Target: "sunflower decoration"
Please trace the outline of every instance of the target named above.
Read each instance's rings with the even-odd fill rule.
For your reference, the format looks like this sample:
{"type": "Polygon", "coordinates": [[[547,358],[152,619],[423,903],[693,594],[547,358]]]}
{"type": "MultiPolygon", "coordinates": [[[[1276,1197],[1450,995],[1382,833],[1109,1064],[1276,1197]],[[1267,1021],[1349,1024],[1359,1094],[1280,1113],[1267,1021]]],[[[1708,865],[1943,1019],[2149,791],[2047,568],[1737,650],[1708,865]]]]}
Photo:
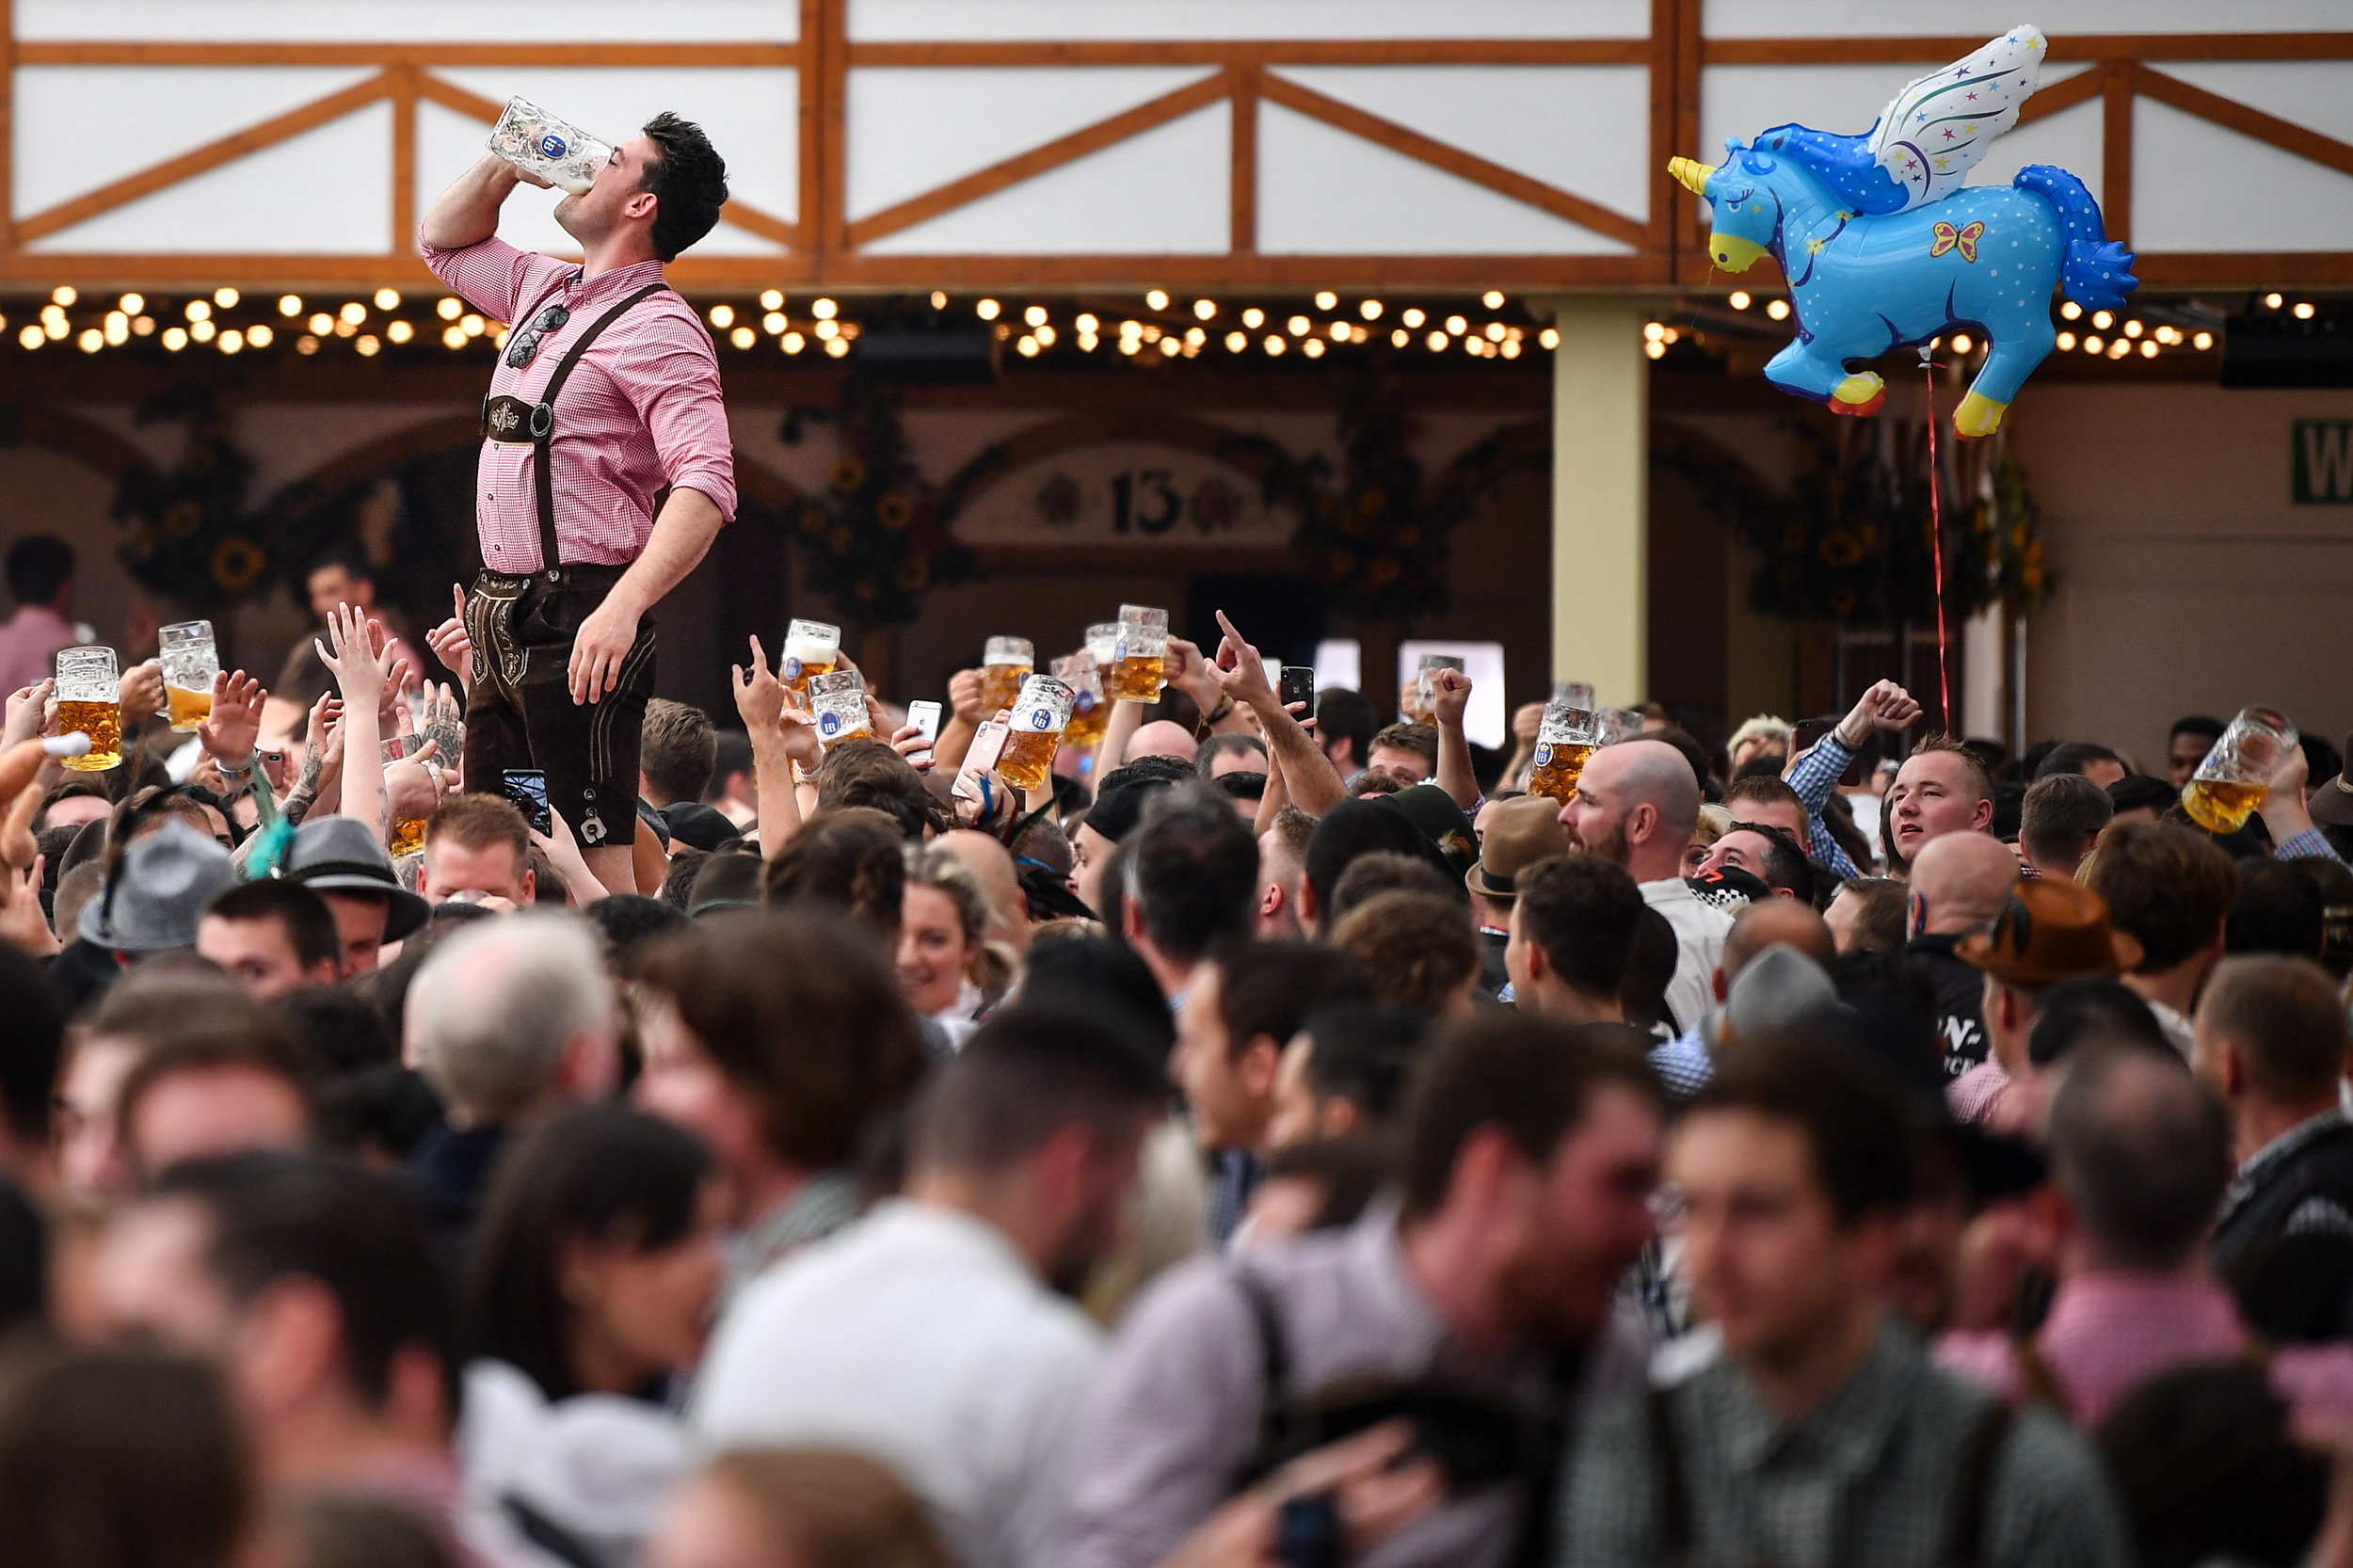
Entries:
{"type": "Polygon", "coordinates": [[[180,387],[143,403],[135,417],[141,424],[174,418],[186,421],[187,438],[181,458],[168,472],[138,472],[124,476],[114,501],[112,515],[127,531],[118,553],[135,581],[165,601],[193,609],[217,611],[245,600],[264,584],[272,560],[269,531],[244,510],[245,493],[252,472],[252,460],[233,442],[231,419],[209,392],[180,387]]]}
{"type": "Polygon", "coordinates": [[[797,520],[811,581],[831,599],[844,622],[860,627],[912,622],[924,594],[932,585],[967,580],[976,573],[970,553],[949,534],[940,491],[922,478],[907,448],[896,395],[852,378],[845,381],[840,402],[833,408],[796,409],[788,414],[779,436],[789,444],[798,440],[804,422],[818,418],[835,423],[840,448],[823,490],[802,503],[797,520]]]}
{"type": "Polygon", "coordinates": [[[2025,474],[2003,434],[1997,433],[1979,478],[1977,500],[1971,509],[1970,556],[1981,576],[1986,599],[1998,599],[2018,615],[2031,615],[2041,606],[2051,588],[2035,504],[2027,489],[2025,474]]]}

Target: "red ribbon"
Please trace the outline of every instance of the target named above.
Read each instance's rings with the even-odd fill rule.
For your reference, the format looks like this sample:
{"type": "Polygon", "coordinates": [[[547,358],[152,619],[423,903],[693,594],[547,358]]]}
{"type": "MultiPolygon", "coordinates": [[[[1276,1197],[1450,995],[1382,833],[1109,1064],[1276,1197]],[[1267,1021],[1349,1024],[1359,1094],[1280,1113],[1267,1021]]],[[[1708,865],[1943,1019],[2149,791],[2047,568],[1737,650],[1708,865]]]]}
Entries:
{"type": "Polygon", "coordinates": [[[1950,704],[1948,649],[1941,527],[1940,479],[1937,457],[1937,416],[1934,395],[1934,366],[1924,348],[1922,357],[1928,394],[1928,449],[1931,506],[1931,536],[1936,601],[1940,697],[1945,733],[1958,738],[1950,704]]]}

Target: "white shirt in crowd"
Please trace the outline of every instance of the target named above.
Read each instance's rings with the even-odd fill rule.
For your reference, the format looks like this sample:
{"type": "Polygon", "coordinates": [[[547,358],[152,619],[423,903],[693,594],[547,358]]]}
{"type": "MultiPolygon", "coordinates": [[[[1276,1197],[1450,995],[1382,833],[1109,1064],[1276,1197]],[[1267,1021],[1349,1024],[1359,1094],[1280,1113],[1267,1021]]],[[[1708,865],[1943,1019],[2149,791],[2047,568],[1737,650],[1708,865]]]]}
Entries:
{"type": "MultiPolygon", "coordinates": [[[[552,1522],[610,1562],[635,1562],[668,1491],[693,1466],[685,1432],[668,1410],[637,1399],[591,1392],[551,1403],[529,1375],[504,1361],[482,1357],[465,1369],[463,1416],[455,1441],[472,1506],[512,1528],[516,1504],[552,1522]]],[[[504,1552],[499,1560],[555,1564],[561,1560],[532,1547],[504,1552]]]]}
{"type": "Polygon", "coordinates": [[[804,1250],[755,1280],[723,1319],[702,1369],[688,1421],[703,1449],[815,1442],[852,1448],[884,1460],[922,1498],[962,1568],[1021,1568],[1042,1562],[1065,1492],[1068,1435],[1101,1345],[1097,1330],[1074,1304],[1051,1291],[1000,1231],[972,1216],[934,1205],[894,1199],[839,1235],[804,1250]]]}
{"type": "Polygon", "coordinates": [[[1699,898],[1680,876],[1640,884],[1644,901],[1666,919],[1676,934],[1679,958],[1664,997],[1679,1032],[1690,1031],[1714,1003],[1713,974],[1721,960],[1725,940],[1734,917],[1699,898]]]}

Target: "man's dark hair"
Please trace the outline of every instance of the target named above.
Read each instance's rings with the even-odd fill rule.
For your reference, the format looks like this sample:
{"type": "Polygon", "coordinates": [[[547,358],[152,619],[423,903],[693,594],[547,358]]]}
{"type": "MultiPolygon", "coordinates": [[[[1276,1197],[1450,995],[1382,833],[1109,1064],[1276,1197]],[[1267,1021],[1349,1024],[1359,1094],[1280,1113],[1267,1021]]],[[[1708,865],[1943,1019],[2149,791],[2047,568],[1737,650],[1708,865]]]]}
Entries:
{"type": "Polygon", "coordinates": [[[324,1078],[341,1077],[399,1064],[399,1047],[376,1006],[353,988],[342,986],[299,986],[264,1003],[264,1014],[285,1034],[311,1071],[324,1078]]]}
{"type": "Polygon", "coordinates": [[[664,803],[698,802],[711,784],[716,763],[717,728],[706,712],[694,705],[655,697],[648,702],[641,724],[640,769],[648,783],[664,797],[664,803]]]}
{"type": "Polygon", "coordinates": [[[1647,1032],[1667,1017],[1665,996],[1680,958],[1679,941],[1673,927],[1661,913],[1645,905],[1635,924],[1618,993],[1625,1021],[1647,1032]]]}
{"type": "Polygon", "coordinates": [[[716,224],[728,197],[726,165],[700,127],[665,110],[641,126],[642,133],[654,143],[655,157],[644,165],[638,187],[657,195],[657,208],[650,237],[655,255],[666,264],[707,234],[716,224]]]}
{"type": "Polygon", "coordinates": [[[2090,840],[2107,826],[2116,810],[2106,790],[2076,771],[2047,770],[2027,791],[2022,806],[2021,845],[2036,861],[2071,861],[2081,856],[2090,840]]]}
{"type": "Polygon", "coordinates": [[[1280,1052],[1317,1008],[1364,995],[1369,981],[1360,966],[1351,955],[1330,947],[1302,940],[1234,941],[1220,946],[1212,955],[1217,964],[1220,1015],[1228,1035],[1230,1055],[1238,1057],[1257,1035],[1270,1035],[1280,1052]]]}
{"type": "Polygon", "coordinates": [[[1464,1144],[1482,1128],[1503,1128],[1524,1160],[1542,1166],[1580,1122],[1595,1089],[1607,1083],[1625,1086],[1663,1109],[1665,1096],[1635,1031],[1609,1025],[1569,1026],[1513,1011],[1483,1012],[1442,1033],[1418,1077],[1404,1113],[1404,1212],[1409,1218],[1429,1215],[1444,1206],[1464,1144]]]}
{"type": "Polygon", "coordinates": [[[1351,764],[1359,770],[1367,764],[1372,738],[1378,726],[1372,704],[1359,692],[1346,688],[1330,688],[1320,692],[1315,711],[1317,737],[1327,744],[1343,739],[1352,741],[1351,764]]]}
{"type": "Polygon", "coordinates": [[[306,585],[310,577],[328,569],[341,569],[351,582],[374,584],[376,573],[364,550],[354,544],[344,543],[328,548],[315,555],[303,567],[302,581],[306,585]]]}
{"type": "Polygon", "coordinates": [[[2327,900],[2318,881],[2300,859],[2254,858],[2239,863],[2239,888],[2225,922],[2225,951],[2230,953],[2271,952],[2316,960],[2322,955],[2327,931],[2327,900]]]}
{"type": "Polygon", "coordinates": [[[2266,954],[2225,958],[2211,974],[2198,1006],[2198,1027],[2217,1042],[2236,1048],[2246,1070],[2249,1087],[2259,1096],[2283,1105],[2310,1104],[2332,1096],[2345,1070],[2348,1046],[2346,1012],[2330,975],[2311,960],[2266,954]]]}
{"type": "Polygon", "coordinates": [[[1767,840],[1763,880],[1774,889],[1786,889],[1794,899],[1809,904],[1815,904],[1816,881],[1811,864],[1802,846],[1785,830],[1774,824],[1736,820],[1728,831],[1748,831],[1767,840]]]}
{"type": "Polygon", "coordinates": [[[610,895],[587,905],[579,912],[598,930],[612,968],[626,981],[637,979],[640,962],[654,940],[689,927],[690,919],[681,908],[663,899],[630,892],[610,895]]]}
{"type": "Polygon", "coordinates": [[[76,574],[76,557],[73,549],[60,537],[46,534],[35,534],[17,540],[7,552],[4,569],[9,591],[18,607],[49,604],[55,600],[61,587],[76,574]]]}
{"type": "Polygon", "coordinates": [[[1226,798],[1194,784],[1173,787],[1151,804],[1137,833],[1128,894],[1154,948],[1174,961],[1186,962],[1202,957],[1223,939],[1247,936],[1252,927],[1257,890],[1258,857],[1256,839],[1226,798]]]}
{"type": "Polygon", "coordinates": [[[312,1279],[334,1298],[341,1318],[340,1349],[344,1370],[363,1407],[380,1411],[391,1391],[393,1364],[402,1352],[421,1348],[437,1357],[445,1379],[454,1381],[456,1365],[448,1297],[440,1257],[408,1191],[393,1178],[324,1158],[282,1153],[255,1153],[183,1162],[164,1174],[152,1191],[152,1202],[184,1201],[199,1205],[211,1223],[204,1265],[240,1310],[271,1286],[293,1276],[312,1279]]]}
{"type": "Polygon", "coordinates": [[[1854,928],[1860,952],[1885,952],[1903,948],[1909,936],[1909,886],[1897,878],[1864,876],[1849,880],[1840,890],[1853,895],[1860,903],[1854,928]]]}
{"type": "Polygon", "coordinates": [[[2130,774],[2105,787],[2113,814],[2141,808],[2150,809],[2161,817],[2178,803],[2179,792],[2165,779],[2138,774],[2130,774]]]}
{"type": "Polygon", "coordinates": [[[1645,904],[1639,887],[1624,868],[1593,855],[1566,855],[1548,857],[1520,871],[1516,881],[1518,916],[1525,937],[1545,953],[1546,963],[1570,988],[1583,994],[1609,997],[1618,995],[1636,940],[1645,904]]]}
{"type": "Polygon", "coordinates": [[[1438,737],[1434,725],[1400,721],[1383,728],[1372,736],[1368,751],[1382,748],[1409,751],[1422,757],[1434,771],[1438,754],[1438,737]]]}
{"type": "Polygon", "coordinates": [[[1899,1209],[1911,1199],[1913,1152],[1904,1104],[1885,1076],[1842,1049],[1802,1034],[1749,1043],[1728,1057],[1686,1106],[1686,1121],[1712,1112],[1746,1112],[1796,1127],[1805,1137],[1817,1176],[1840,1224],[1849,1226],[1870,1214],[1899,1209]]]}
{"type": "Polygon", "coordinates": [[[1168,1099],[1165,1071],[1119,1032],[1100,1020],[1077,1012],[1024,1004],[994,1016],[968,1038],[960,1052],[934,1074],[915,1108],[910,1144],[912,1164],[980,1174],[1000,1173],[1033,1156],[1058,1130],[1083,1122],[1104,1139],[1130,1134],[1168,1099]]]}
{"type": "MultiPolygon", "coordinates": [[[[186,1020],[154,1037],[128,1072],[118,1090],[114,1111],[119,1144],[136,1166],[141,1155],[135,1133],[139,1112],[156,1086],[183,1074],[238,1070],[280,1080],[302,1106],[306,1125],[315,1129],[317,1066],[272,1016],[251,1003],[241,1009],[197,1007],[186,1020]]],[[[141,1167],[136,1173],[145,1178],[154,1172],[141,1167]]]]}
{"type": "Polygon", "coordinates": [[[205,909],[205,915],[233,921],[277,921],[302,968],[308,970],[322,963],[338,965],[342,950],[340,934],[330,909],[317,893],[300,882],[273,878],[242,883],[219,894],[205,909]]]}
{"type": "Polygon", "coordinates": [[[1724,791],[1722,804],[1730,808],[1736,822],[1746,820],[1746,814],[1739,809],[1742,803],[1748,802],[1794,808],[1803,821],[1811,818],[1802,800],[1777,772],[1752,775],[1744,771],[1724,791]]]}
{"type": "Polygon", "coordinates": [[[2232,1361],[2181,1366],[2141,1381],[2113,1405],[2095,1436],[2131,1523],[2137,1560],[2147,1568],[2189,1568],[2217,1562],[2288,1563],[2304,1560],[2328,1510],[2329,1461],[2292,1433],[2290,1407],[2252,1356],[2232,1361]]]}
{"type": "Polygon", "coordinates": [[[497,1170],[472,1246],[467,1293],[468,1355],[503,1359],[529,1376],[551,1402],[581,1392],[568,1352],[573,1308],[566,1291],[567,1255],[576,1246],[618,1246],[638,1256],[665,1249],[692,1235],[713,1160],[695,1138],[665,1122],[617,1105],[575,1108],[542,1124],[504,1156],[497,1170]]]}
{"type": "Polygon", "coordinates": [[[2185,734],[2196,735],[2205,740],[2209,746],[2224,733],[2227,727],[2219,719],[2204,714],[2191,714],[2176,719],[2169,730],[2169,744],[2172,738],[2185,734]]]}
{"type": "Polygon", "coordinates": [[[2196,1249],[2218,1207],[2232,1172],[2231,1129],[2223,1108],[2173,1054],[2096,1046],[2074,1054],[2051,1104],[2047,1134],[2054,1174],[2085,1233],[2117,1268],[2169,1269],[2181,1266],[2196,1249]]]}
{"type": "Polygon", "coordinates": [[[854,916],[870,934],[894,942],[901,918],[905,880],[905,838],[904,826],[889,814],[871,808],[846,808],[812,814],[767,862],[762,874],[762,897],[771,908],[795,908],[854,916]]]}
{"type": "Polygon", "coordinates": [[[2079,1047],[2089,1045],[2134,1046],[2171,1054],[2173,1048],[2146,1001],[2119,982],[2108,977],[2083,977],[2053,984],[2042,991],[2039,1011],[2029,1032],[2028,1059],[2037,1067],[2047,1067],[2079,1047]]]}
{"type": "Polygon", "coordinates": [[[1439,1015],[1464,996],[1481,971],[1482,951],[1463,902],[1450,896],[1408,890],[1384,892],[1352,909],[1332,927],[1330,942],[1355,956],[1367,974],[1366,995],[1375,1000],[1439,1015]]]}
{"type": "Polygon", "coordinates": [[[1115,1026],[1153,1060],[1164,1062],[1175,1046],[1175,1029],[1166,1000],[1145,961],[1125,943],[1108,936],[1084,936],[1033,941],[1025,962],[1019,1000],[1025,1005],[1051,1011],[1076,1011],[1115,1026]]]}
{"type": "Polygon", "coordinates": [[[1347,868],[1333,889],[1325,925],[1333,926],[1355,908],[1385,892],[1412,891],[1451,898],[1454,890],[1452,882],[1437,871],[1424,856],[1380,850],[1357,856],[1347,868]]]}
{"type": "Polygon", "coordinates": [[[1308,1085],[1316,1100],[1344,1099],[1355,1108],[1363,1123],[1375,1129],[1390,1122],[1430,1038],[1431,1019],[1415,1010],[1352,1001],[1321,1007],[1307,1017],[1304,1029],[1311,1042],[1305,1067],[1308,1085]]]}
{"type": "Polygon", "coordinates": [[[2207,838],[2174,824],[2129,823],[2115,826],[2103,837],[2099,854],[2089,866],[2084,884],[2105,901],[2113,925],[2138,940],[2144,954],[2137,973],[2157,973],[2181,964],[2217,936],[2237,892],[2239,874],[2232,856],[2207,838]]]}
{"type": "Polygon", "coordinates": [[[748,776],[753,774],[755,765],[749,737],[744,730],[735,728],[718,728],[714,730],[712,776],[703,794],[704,803],[712,804],[722,798],[728,778],[739,774],[748,776]]]}
{"type": "Polygon", "coordinates": [[[1264,776],[1269,755],[1267,745],[1257,735],[1247,733],[1223,733],[1209,736],[1197,746],[1194,759],[1194,769],[1204,781],[1211,780],[1211,771],[1220,758],[1227,755],[1255,756],[1257,766],[1252,770],[1264,776]]]}
{"type": "Polygon", "coordinates": [[[910,843],[921,843],[926,828],[941,825],[920,775],[895,748],[884,741],[863,738],[842,741],[826,751],[818,771],[818,811],[868,807],[891,816],[910,843]]]}
{"type": "Polygon", "coordinates": [[[2108,761],[2124,767],[2123,760],[2109,747],[2092,742],[2066,741],[2052,748],[2038,763],[2033,777],[2034,781],[2063,775],[2083,775],[2088,764],[2094,761],[2108,761]]]}
{"type": "Polygon", "coordinates": [[[1760,781],[1780,782],[1788,761],[1786,751],[1769,749],[1753,754],[1734,770],[1731,784],[1727,786],[1725,804],[1731,802],[1731,786],[1760,781]]]}
{"type": "Polygon", "coordinates": [[[1315,896],[1319,929],[1328,930],[1333,921],[1332,907],[1341,878],[1352,862],[1368,854],[1389,852],[1418,858],[1425,857],[1427,841],[1401,808],[1385,799],[1342,801],[1336,805],[1318,821],[1305,856],[1305,881],[1315,896]]]}
{"type": "Polygon", "coordinates": [[[762,1137],[777,1159],[809,1171],[840,1166],[856,1151],[865,1133],[904,1106],[922,1074],[926,1061],[918,1028],[889,968],[872,943],[835,916],[817,910],[779,914],[732,913],[661,940],[641,965],[642,984],[665,998],[720,1072],[757,1106],[762,1137]]]}
{"type": "Polygon", "coordinates": [[[40,1150],[47,1148],[51,1133],[51,1117],[63,1049],[64,1016],[53,991],[47,967],[12,944],[0,944],[0,1018],[6,1018],[5,1048],[0,1048],[0,1111],[10,1137],[40,1150]]]}

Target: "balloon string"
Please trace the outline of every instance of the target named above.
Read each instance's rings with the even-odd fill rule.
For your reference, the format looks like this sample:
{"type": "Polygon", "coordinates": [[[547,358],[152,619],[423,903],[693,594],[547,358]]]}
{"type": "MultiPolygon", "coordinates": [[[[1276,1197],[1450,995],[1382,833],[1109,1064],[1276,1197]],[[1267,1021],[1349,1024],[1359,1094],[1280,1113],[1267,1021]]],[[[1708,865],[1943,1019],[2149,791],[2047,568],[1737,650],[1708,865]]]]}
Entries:
{"type": "Polygon", "coordinates": [[[1934,365],[1924,346],[1921,355],[1928,393],[1928,450],[1931,509],[1931,537],[1933,552],[1941,709],[1945,729],[1948,735],[1955,732],[1950,702],[1948,648],[1942,543],[1940,488],[1937,443],[1937,417],[1934,393],[1934,365]]]}

